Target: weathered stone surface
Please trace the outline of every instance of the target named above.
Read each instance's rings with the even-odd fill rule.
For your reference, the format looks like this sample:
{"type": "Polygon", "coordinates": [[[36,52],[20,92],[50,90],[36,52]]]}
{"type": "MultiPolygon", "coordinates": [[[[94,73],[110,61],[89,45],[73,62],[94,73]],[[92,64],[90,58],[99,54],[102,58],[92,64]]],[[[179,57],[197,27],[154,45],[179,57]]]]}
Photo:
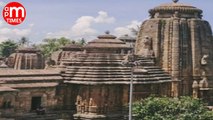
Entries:
{"type": "Polygon", "coordinates": [[[7,63],[8,67],[16,69],[43,69],[44,67],[44,62],[45,64],[44,58],[40,51],[34,48],[21,48],[16,50],[16,53],[11,54],[8,59],[7,63]]]}
{"type": "MultiPolygon", "coordinates": [[[[142,55],[145,48],[143,46],[143,37],[147,36],[151,37],[153,41],[152,45],[157,64],[172,75],[174,81],[181,79],[180,86],[175,83],[172,91],[179,92],[183,95],[189,95],[193,92],[191,87],[193,80],[197,80],[201,79],[201,75],[202,71],[206,71],[208,78],[211,82],[213,79],[213,53],[212,49],[213,43],[211,39],[212,33],[211,28],[208,22],[202,19],[202,10],[192,6],[179,3],[170,3],[161,5],[154,8],[149,11],[151,18],[143,22],[140,29],[136,43],[135,53],[139,55],[142,55]],[[202,61],[204,55],[208,56],[208,65],[202,65],[203,59],[202,61]]],[[[208,85],[213,86],[213,83],[208,85]]]]}
{"type": "Polygon", "coordinates": [[[60,65],[62,59],[71,59],[73,55],[83,52],[83,49],[81,45],[73,44],[69,44],[67,45],[66,45],[62,47],[61,48],[60,50],[52,53],[51,56],[51,60],[53,60],[55,64],[56,65],[60,65]]]}
{"type": "MultiPolygon", "coordinates": [[[[117,113],[121,114],[125,109],[123,106],[127,105],[129,101],[129,86],[131,77],[131,73],[133,71],[133,80],[134,88],[133,92],[134,100],[139,100],[148,96],[154,94],[161,96],[170,96],[171,77],[159,67],[155,66],[155,62],[151,55],[146,53],[142,56],[134,56],[120,52],[122,49],[126,50],[130,49],[128,47],[124,47],[125,45],[121,41],[114,39],[115,37],[111,35],[103,35],[98,37],[99,39],[90,42],[86,48],[86,50],[89,50],[88,53],[81,53],[76,55],[71,59],[66,59],[62,60],[62,64],[67,67],[65,71],[62,75],[65,79],[64,83],[68,84],[66,91],[70,95],[66,95],[65,98],[64,106],[76,107],[77,115],[81,115],[91,113],[96,114],[102,114],[104,115],[117,113]],[[131,67],[122,65],[123,61],[129,62],[128,61],[133,58],[140,63],[136,68],[132,71],[131,70],[131,67]],[[114,49],[119,52],[110,51],[114,49]],[[105,48],[109,48],[108,52],[105,48]],[[95,49],[91,48],[94,46],[95,49]],[[98,49],[98,51],[94,50],[98,49]]],[[[144,43],[148,52],[152,51],[150,39],[146,39],[144,43]]]]}
{"type": "MultiPolygon", "coordinates": [[[[177,97],[181,95],[193,95],[194,98],[201,97],[209,103],[213,104],[213,50],[213,40],[211,28],[208,22],[202,19],[202,10],[195,7],[179,3],[175,0],[174,3],[160,5],[150,10],[150,19],[143,22],[141,26],[135,46],[135,55],[130,54],[131,46],[126,45],[125,41],[117,40],[115,35],[106,34],[98,36],[95,40],[91,41],[82,48],[74,45],[70,45],[63,47],[61,51],[52,54],[52,59],[56,64],[50,68],[43,70],[14,70],[2,68],[0,71],[0,111],[5,114],[24,116],[23,114],[31,111],[36,108],[39,104],[43,106],[48,110],[58,110],[65,109],[70,111],[72,110],[76,112],[75,116],[83,119],[90,118],[107,117],[114,114],[118,115],[125,114],[126,107],[129,103],[129,85],[132,76],[133,78],[133,100],[139,100],[153,94],[160,96],[172,96],[177,97]],[[125,67],[122,63],[126,64],[134,62],[125,67]],[[133,64],[137,66],[132,69],[133,64]]],[[[35,69],[42,68],[41,66],[37,67],[35,65],[42,63],[40,53],[36,50],[28,49],[18,51],[9,58],[8,65],[20,69],[35,69]]],[[[126,41],[131,39],[122,39],[126,41]]],[[[30,118],[36,118],[27,116],[30,118]]]]}

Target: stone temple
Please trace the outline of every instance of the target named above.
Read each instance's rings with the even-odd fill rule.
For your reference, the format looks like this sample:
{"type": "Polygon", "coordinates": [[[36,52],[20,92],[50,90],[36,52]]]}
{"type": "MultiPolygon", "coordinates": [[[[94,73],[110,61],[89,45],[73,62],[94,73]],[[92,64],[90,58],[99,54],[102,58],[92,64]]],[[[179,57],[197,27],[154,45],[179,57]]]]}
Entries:
{"type": "Polygon", "coordinates": [[[143,22],[140,29],[135,49],[136,54],[146,56],[147,52],[145,51],[149,50],[153,51],[156,60],[156,64],[162,68],[166,71],[171,75],[173,80],[172,89],[174,96],[185,95],[190,95],[192,92],[192,86],[193,81],[198,81],[204,77],[207,77],[209,81],[207,82],[212,82],[213,76],[213,49],[212,31],[210,26],[208,22],[202,19],[202,10],[192,6],[184,4],[174,2],[174,3],[165,4],[161,5],[149,10],[150,15],[150,19],[143,22]],[[147,41],[151,42],[150,43],[149,48],[144,47],[147,41]]]}
{"type": "Polygon", "coordinates": [[[161,5],[149,10],[150,18],[146,20],[142,23],[135,43],[133,38],[126,35],[118,38],[108,32],[87,43],[85,46],[73,45],[73,44],[64,46],[58,51],[54,52],[48,62],[45,61],[40,51],[32,48],[25,48],[19,49],[8,58],[5,64],[0,60],[0,107],[1,117],[6,117],[15,118],[19,120],[27,119],[73,119],[73,117],[81,119],[88,119],[118,116],[122,118],[127,115],[129,99],[130,86],[130,80],[133,79],[133,102],[147,97],[150,95],[176,97],[187,95],[197,98],[202,98],[208,105],[212,105],[213,101],[213,38],[211,28],[208,22],[202,19],[202,10],[195,7],[174,1],[174,2],[161,5]],[[37,106],[44,106],[47,114],[40,116],[36,115],[34,111],[39,107],[37,106]],[[134,63],[135,66],[124,64],[130,62],[134,63]]]}

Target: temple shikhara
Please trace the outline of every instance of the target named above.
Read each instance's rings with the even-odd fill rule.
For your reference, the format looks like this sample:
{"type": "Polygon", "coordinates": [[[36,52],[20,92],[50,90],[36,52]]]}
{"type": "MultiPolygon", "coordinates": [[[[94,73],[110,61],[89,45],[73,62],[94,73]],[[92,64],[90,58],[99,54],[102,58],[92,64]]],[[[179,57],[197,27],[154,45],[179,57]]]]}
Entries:
{"type": "Polygon", "coordinates": [[[141,25],[136,39],[127,35],[117,37],[113,35],[108,31],[104,34],[98,36],[83,46],[73,44],[69,44],[63,47],[58,51],[52,53],[51,57],[45,60],[40,50],[29,47],[19,48],[4,61],[0,61],[0,111],[2,116],[13,116],[21,119],[23,118],[34,119],[33,115],[28,115],[40,106],[44,107],[47,113],[46,117],[73,117],[81,119],[88,119],[127,115],[128,110],[130,86],[130,80],[133,79],[133,101],[141,100],[151,95],[172,97],[187,96],[192,96],[195,98],[202,98],[209,106],[213,106],[213,39],[211,27],[208,22],[202,19],[203,10],[190,5],[180,3],[175,0],[173,2],[160,5],[149,10],[150,18],[144,21],[141,25]]]}

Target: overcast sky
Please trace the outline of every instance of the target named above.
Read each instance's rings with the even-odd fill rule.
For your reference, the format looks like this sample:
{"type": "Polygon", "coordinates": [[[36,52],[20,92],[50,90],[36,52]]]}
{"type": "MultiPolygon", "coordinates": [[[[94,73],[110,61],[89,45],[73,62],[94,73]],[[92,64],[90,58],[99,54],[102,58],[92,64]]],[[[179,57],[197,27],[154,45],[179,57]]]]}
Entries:
{"type": "MultiPolygon", "coordinates": [[[[172,2],[172,0],[16,0],[24,5],[27,11],[27,15],[25,21],[21,24],[17,26],[13,26],[9,25],[3,20],[1,11],[0,26],[0,42],[4,40],[9,39],[17,40],[24,36],[28,38],[33,43],[37,43],[41,42],[44,38],[55,37],[61,37],[63,36],[72,39],[76,39],[85,38],[88,40],[94,39],[97,35],[102,34],[107,30],[108,30],[113,34],[117,36],[128,33],[129,35],[130,31],[129,28],[135,27],[140,24],[146,19],[148,19],[148,10],[154,7],[164,3],[172,2]]],[[[181,3],[186,3],[197,7],[203,10],[204,19],[210,22],[211,25],[213,25],[213,0],[180,0],[181,3]]],[[[4,5],[10,2],[10,0],[4,0],[0,2],[1,10],[2,10],[4,5]]]]}

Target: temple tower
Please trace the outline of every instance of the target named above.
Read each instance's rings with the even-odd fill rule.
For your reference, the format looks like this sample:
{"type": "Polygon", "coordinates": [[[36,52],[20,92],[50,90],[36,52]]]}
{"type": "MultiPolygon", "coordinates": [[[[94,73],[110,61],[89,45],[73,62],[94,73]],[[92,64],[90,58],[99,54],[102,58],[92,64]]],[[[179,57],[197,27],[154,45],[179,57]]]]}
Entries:
{"type": "Polygon", "coordinates": [[[82,46],[77,44],[68,44],[60,48],[60,50],[56,51],[51,54],[51,60],[53,60],[55,64],[56,65],[60,65],[60,64],[62,60],[63,59],[67,59],[72,58],[72,56],[79,53],[79,52],[83,52],[82,46]]]}
{"type": "Polygon", "coordinates": [[[19,69],[17,70],[24,69],[43,69],[44,67],[44,58],[42,54],[41,55],[41,51],[34,48],[26,47],[28,48],[21,48],[17,49],[15,53],[11,54],[8,58],[7,64],[10,68],[19,69]]]}
{"type": "Polygon", "coordinates": [[[186,95],[192,94],[192,84],[194,80],[199,81],[202,79],[202,74],[203,72],[208,79],[210,83],[213,75],[213,53],[212,46],[213,48],[212,31],[208,21],[202,19],[202,10],[192,6],[180,3],[178,3],[178,0],[173,0],[173,3],[163,4],[154,8],[149,10],[150,15],[150,19],[143,22],[140,29],[136,43],[135,52],[137,54],[146,56],[144,52],[147,49],[143,47],[149,37],[150,45],[156,59],[157,65],[161,66],[165,70],[173,76],[172,92],[173,96],[186,95]]]}

